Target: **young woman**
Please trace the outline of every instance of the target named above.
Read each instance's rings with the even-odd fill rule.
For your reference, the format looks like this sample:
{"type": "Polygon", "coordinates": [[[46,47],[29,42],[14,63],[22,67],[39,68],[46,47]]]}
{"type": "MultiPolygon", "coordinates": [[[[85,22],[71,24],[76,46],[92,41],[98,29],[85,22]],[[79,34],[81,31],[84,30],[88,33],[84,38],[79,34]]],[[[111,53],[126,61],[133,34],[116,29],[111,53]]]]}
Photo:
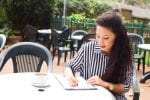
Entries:
{"type": "MultiPolygon", "coordinates": [[[[125,95],[124,97],[124,92],[126,92],[129,90],[133,72],[132,63],[132,58],[131,47],[130,47],[126,29],[122,23],[120,16],[118,15],[114,12],[107,12],[103,14],[101,15],[103,16],[98,17],[96,21],[96,40],[83,45],[82,46],[78,52],[72,60],[71,59],[67,65],[68,66],[70,67],[74,75],[76,72],[80,72],[81,76],[85,78],[89,84],[99,85],[104,87],[108,89],[113,93],[117,100],[126,100],[125,95]]],[[[69,79],[70,85],[74,86],[78,83],[77,82],[74,76],[69,79]]],[[[65,73],[69,73],[71,72],[67,72],[65,73]]]]}

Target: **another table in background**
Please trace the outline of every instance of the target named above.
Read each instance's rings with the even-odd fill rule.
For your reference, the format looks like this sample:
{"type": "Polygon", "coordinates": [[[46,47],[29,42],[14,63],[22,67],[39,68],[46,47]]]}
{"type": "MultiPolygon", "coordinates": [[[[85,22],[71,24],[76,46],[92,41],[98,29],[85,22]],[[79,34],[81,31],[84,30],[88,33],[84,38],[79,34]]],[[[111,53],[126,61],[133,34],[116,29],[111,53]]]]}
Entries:
{"type": "MultiPolygon", "coordinates": [[[[52,30],[51,32],[51,29],[39,29],[38,32],[40,34],[51,34],[52,30]]],[[[58,30],[56,31],[61,34],[63,32],[58,30]]]]}
{"type": "MultiPolygon", "coordinates": [[[[50,29],[39,29],[38,31],[38,35],[37,36],[38,40],[43,41],[47,48],[50,49],[50,41],[51,43],[50,39],[51,41],[51,36],[52,30],[50,29]]],[[[62,32],[63,31],[56,30],[60,35],[62,32]]]]}
{"type": "Polygon", "coordinates": [[[73,35],[75,36],[71,36],[71,39],[75,41],[74,46],[73,47],[77,48],[78,51],[79,49],[81,44],[80,43],[81,39],[82,41],[83,35],[73,35]]]}
{"type": "MultiPolygon", "coordinates": [[[[150,51],[150,44],[139,44],[138,47],[142,50],[144,50],[144,57],[146,57],[146,52],[149,51],[150,51]]],[[[150,79],[150,71],[146,72],[142,78],[141,77],[140,83],[146,83],[144,82],[148,79],[150,79]]],[[[149,61],[150,59],[150,58],[148,59],[149,61]]]]}

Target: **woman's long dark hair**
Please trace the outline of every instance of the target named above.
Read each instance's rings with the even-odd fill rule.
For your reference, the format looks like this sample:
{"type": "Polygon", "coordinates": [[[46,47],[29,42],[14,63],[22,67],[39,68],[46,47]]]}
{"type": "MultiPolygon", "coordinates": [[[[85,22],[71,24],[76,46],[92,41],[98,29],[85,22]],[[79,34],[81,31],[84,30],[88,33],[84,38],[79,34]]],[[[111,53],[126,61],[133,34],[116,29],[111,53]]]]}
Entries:
{"type": "Polygon", "coordinates": [[[118,83],[123,83],[126,78],[126,72],[131,69],[132,57],[131,58],[132,54],[131,49],[128,36],[127,35],[127,31],[125,27],[122,23],[120,16],[117,13],[113,12],[107,12],[103,14],[101,15],[103,16],[98,17],[96,21],[96,25],[97,25],[110,29],[114,34],[115,32],[116,39],[112,48],[110,52],[109,59],[109,60],[105,74],[102,77],[102,79],[109,82],[118,83]]]}

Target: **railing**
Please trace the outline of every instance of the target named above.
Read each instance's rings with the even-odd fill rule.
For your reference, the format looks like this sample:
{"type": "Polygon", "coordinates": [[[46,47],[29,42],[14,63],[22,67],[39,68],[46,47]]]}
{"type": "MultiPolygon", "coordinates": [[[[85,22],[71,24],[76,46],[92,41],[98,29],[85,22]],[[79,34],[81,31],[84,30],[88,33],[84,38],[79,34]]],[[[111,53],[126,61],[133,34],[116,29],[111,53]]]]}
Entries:
{"type": "Polygon", "coordinates": [[[91,33],[95,33],[95,19],[86,18],[84,19],[79,19],[81,20],[77,19],[67,18],[65,20],[65,24],[64,22],[64,18],[63,17],[53,16],[51,20],[51,25],[50,23],[51,28],[60,29],[64,26],[64,24],[71,28],[72,32],[75,30],[80,29],[85,30],[91,33]]]}
{"type": "Polygon", "coordinates": [[[143,36],[145,40],[146,43],[150,43],[150,24],[148,25],[149,24],[145,25],[145,27],[143,29],[143,36]]]}
{"type": "MultiPolygon", "coordinates": [[[[63,17],[55,16],[53,16],[51,20],[51,28],[54,28],[59,30],[60,29],[65,25],[71,28],[71,32],[75,31],[73,30],[81,29],[89,32],[90,33],[95,33],[95,19],[88,18],[82,19],[78,19],[68,18],[64,19],[63,17]]],[[[124,24],[126,27],[128,31],[129,32],[133,32],[139,34],[143,36],[145,40],[145,43],[150,43],[150,24],[145,24],[141,22],[130,22],[126,21],[125,23],[124,21],[124,24]]]]}

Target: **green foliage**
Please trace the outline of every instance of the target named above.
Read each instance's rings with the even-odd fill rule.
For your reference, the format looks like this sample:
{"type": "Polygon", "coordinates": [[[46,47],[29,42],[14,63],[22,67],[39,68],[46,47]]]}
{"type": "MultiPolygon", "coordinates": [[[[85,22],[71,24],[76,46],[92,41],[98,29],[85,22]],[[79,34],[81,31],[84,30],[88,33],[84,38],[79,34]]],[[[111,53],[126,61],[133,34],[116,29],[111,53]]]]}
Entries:
{"type": "Polygon", "coordinates": [[[2,7],[0,7],[0,28],[4,28],[2,27],[6,26],[7,22],[8,24],[8,19],[4,8],[2,7]]]}
{"type": "Polygon", "coordinates": [[[8,19],[5,9],[1,6],[0,7],[0,34],[6,34],[4,35],[8,36],[12,34],[12,30],[10,28],[11,23],[10,22],[8,19]]]}
{"type": "MultiPolygon", "coordinates": [[[[108,11],[112,9],[112,7],[106,3],[101,2],[97,3],[99,2],[94,2],[91,7],[91,9],[89,9],[91,17],[92,16],[97,16],[103,13],[104,12],[108,11]],[[92,10],[93,10],[93,11],[92,12],[92,10]]],[[[89,17],[90,17],[90,16],[89,15],[89,17]]]]}
{"type": "MultiPolygon", "coordinates": [[[[104,2],[103,0],[99,1],[101,0],[65,0],[67,1],[66,8],[66,13],[67,11],[66,15],[68,16],[72,15],[72,13],[76,14],[80,14],[85,13],[86,18],[87,17],[94,18],[98,16],[100,14],[104,12],[112,9],[111,5],[109,5],[111,4],[106,2],[109,0],[107,0],[104,2]]],[[[53,14],[58,15],[62,16],[63,12],[63,6],[64,0],[58,0],[58,1],[55,6],[54,9],[55,13],[53,14]]],[[[115,1],[117,0],[112,0],[115,1]]]]}
{"type": "Polygon", "coordinates": [[[0,29],[0,34],[6,34],[4,35],[9,36],[13,35],[13,31],[11,30],[12,29],[6,26],[0,29]]]}
{"type": "Polygon", "coordinates": [[[67,18],[77,19],[82,20],[80,19],[85,19],[85,13],[80,13],[82,14],[73,14],[67,18]]]}
{"type": "Polygon", "coordinates": [[[51,8],[54,1],[55,0],[3,0],[3,2],[2,3],[6,10],[6,11],[8,18],[12,23],[12,27],[13,29],[22,30],[26,24],[30,24],[36,26],[34,27],[42,28],[46,28],[50,26],[49,24],[50,22],[50,15],[52,11],[52,9],[51,8]]]}

